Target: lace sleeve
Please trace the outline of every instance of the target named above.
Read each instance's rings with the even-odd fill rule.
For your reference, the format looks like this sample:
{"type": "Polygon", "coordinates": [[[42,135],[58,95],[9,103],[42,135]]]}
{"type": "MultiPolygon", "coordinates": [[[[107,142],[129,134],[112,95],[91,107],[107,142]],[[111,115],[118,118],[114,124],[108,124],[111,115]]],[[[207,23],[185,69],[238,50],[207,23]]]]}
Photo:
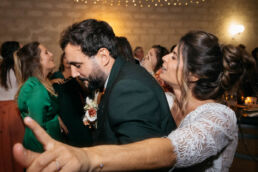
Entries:
{"type": "Polygon", "coordinates": [[[172,132],[168,137],[171,141],[174,147],[177,158],[176,167],[184,167],[191,166],[197,164],[214,155],[215,155],[228,145],[231,140],[233,140],[234,134],[237,127],[235,113],[227,107],[219,110],[210,109],[195,111],[184,119],[178,129],[172,132]]]}

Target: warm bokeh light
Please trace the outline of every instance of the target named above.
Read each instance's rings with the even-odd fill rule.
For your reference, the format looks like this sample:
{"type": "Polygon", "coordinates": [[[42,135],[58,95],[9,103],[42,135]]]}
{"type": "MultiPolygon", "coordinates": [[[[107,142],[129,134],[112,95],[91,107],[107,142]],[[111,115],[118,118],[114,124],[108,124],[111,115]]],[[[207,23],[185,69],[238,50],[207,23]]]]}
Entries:
{"type": "Polygon", "coordinates": [[[238,24],[231,24],[229,28],[229,32],[232,36],[242,33],[245,29],[246,28],[242,25],[238,24]]]}
{"type": "Polygon", "coordinates": [[[256,104],[257,98],[255,97],[246,97],[245,100],[245,105],[251,105],[256,104]]]}
{"type": "Polygon", "coordinates": [[[111,13],[110,12],[108,8],[102,8],[102,10],[100,11],[94,10],[97,8],[95,7],[88,11],[86,15],[85,13],[85,17],[84,15],[81,20],[83,20],[89,18],[93,18],[99,20],[105,21],[106,22],[112,27],[114,31],[116,36],[123,36],[125,35],[124,22],[120,15],[118,15],[120,14],[115,12],[111,13]],[[90,14],[92,15],[89,15],[90,14]]]}
{"type": "Polygon", "coordinates": [[[123,31],[123,25],[124,25],[122,20],[118,17],[120,16],[115,14],[110,14],[108,15],[101,15],[97,17],[96,18],[96,19],[106,21],[113,29],[117,37],[118,36],[125,35],[123,31]]]}
{"type": "Polygon", "coordinates": [[[154,7],[160,7],[173,6],[171,5],[178,6],[182,6],[195,5],[197,6],[203,3],[205,3],[206,0],[175,0],[177,1],[171,0],[129,0],[90,0],[92,1],[86,0],[72,0],[76,3],[80,3],[86,5],[101,5],[114,7],[115,6],[119,6],[130,7],[128,6],[137,7],[149,7],[147,8],[154,7]]]}

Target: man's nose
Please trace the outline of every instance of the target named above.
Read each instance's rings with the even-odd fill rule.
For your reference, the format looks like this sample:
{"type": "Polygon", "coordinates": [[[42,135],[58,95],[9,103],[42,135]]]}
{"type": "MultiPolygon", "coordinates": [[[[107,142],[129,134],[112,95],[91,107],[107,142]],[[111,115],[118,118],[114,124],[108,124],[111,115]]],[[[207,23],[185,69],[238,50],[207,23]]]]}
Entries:
{"type": "Polygon", "coordinates": [[[71,74],[73,78],[80,76],[80,73],[78,72],[76,67],[72,65],[71,66],[71,74]]]}

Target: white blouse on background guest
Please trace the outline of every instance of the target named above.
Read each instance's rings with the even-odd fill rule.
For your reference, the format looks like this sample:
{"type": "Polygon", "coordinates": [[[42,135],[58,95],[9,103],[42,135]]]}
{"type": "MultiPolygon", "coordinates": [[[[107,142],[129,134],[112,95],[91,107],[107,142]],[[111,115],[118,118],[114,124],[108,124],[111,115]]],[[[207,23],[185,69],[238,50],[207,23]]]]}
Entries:
{"type": "Polygon", "coordinates": [[[8,88],[10,89],[6,90],[4,87],[0,87],[0,101],[14,100],[15,96],[16,93],[18,89],[18,85],[14,71],[11,69],[10,68],[8,75],[7,73],[7,78],[8,88]]]}

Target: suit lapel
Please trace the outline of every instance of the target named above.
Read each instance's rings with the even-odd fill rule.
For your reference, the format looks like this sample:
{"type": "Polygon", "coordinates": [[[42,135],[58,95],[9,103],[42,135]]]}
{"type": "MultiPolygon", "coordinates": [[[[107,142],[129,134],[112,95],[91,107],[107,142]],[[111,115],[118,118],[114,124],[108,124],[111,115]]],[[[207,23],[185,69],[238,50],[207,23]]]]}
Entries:
{"type": "Polygon", "coordinates": [[[101,98],[99,106],[97,115],[98,121],[98,128],[99,132],[102,132],[102,130],[105,130],[105,123],[109,121],[108,120],[106,117],[107,112],[108,110],[107,106],[108,102],[108,99],[110,95],[112,88],[115,82],[119,75],[120,71],[122,67],[125,62],[126,61],[120,58],[117,58],[112,68],[109,78],[105,92],[105,93],[101,98]]]}
{"type": "Polygon", "coordinates": [[[125,62],[124,59],[120,58],[117,58],[115,61],[114,65],[113,66],[110,74],[108,83],[107,84],[106,91],[110,91],[109,90],[112,86],[119,74],[122,67],[125,62]]]}
{"type": "Polygon", "coordinates": [[[122,67],[125,62],[123,59],[119,58],[116,59],[111,71],[107,85],[105,92],[105,93],[102,98],[100,102],[101,105],[103,105],[107,103],[107,101],[106,101],[108,98],[114,84],[116,80],[119,75],[120,71],[122,67]]]}

